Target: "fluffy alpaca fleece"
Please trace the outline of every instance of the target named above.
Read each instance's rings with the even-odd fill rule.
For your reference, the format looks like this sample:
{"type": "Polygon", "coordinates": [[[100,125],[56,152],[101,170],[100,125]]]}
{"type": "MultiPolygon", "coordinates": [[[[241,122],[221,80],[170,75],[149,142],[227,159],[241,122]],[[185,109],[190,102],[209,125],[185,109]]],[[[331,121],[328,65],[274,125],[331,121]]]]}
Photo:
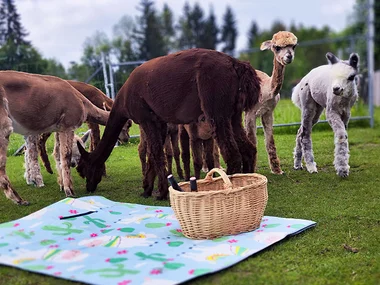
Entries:
{"type": "Polygon", "coordinates": [[[357,87],[355,79],[358,73],[359,63],[359,56],[355,53],[351,54],[347,61],[341,60],[331,53],[327,53],[326,56],[329,64],[315,68],[308,73],[294,89],[292,96],[292,101],[302,110],[302,116],[301,125],[298,131],[296,139],[296,146],[294,150],[294,169],[302,169],[302,157],[304,158],[307,170],[311,173],[317,172],[317,167],[313,155],[311,135],[312,128],[317,122],[323,110],[326,109],[326,117],[334,132],[335,142],[334,164],[337,174],[342,177],[347,177],[349,174],[349,153],[347,129],[351,108],[357,100],[358,96],[357,87]]]}
{"type": "MultiPolygon", "coordinates": [[[[286,31],[281,31],[273,35],[272,40],[269,40],[262,43],[260,49],[265,50],[270,49],[274,54],[273,68],[272,75],[270,76],[263,72],[256,70],[258,75],[261,80],[261,101],[253,108],[245,113],[245,128],[249,138],[256,148],[257,142],[257,135],[256,137],[257,128],[256,121],[257,117],[261,117],[262,124],[264,129],[266,150],[267,150],[269,163],[272,173],[278,174],[282,174],[283,172],[280,166],[280,161],[277,154],[273,133],[273,112],[280,98],[280,91],[284,80],[285,66],[291,63],[294,58],[295,48],[297,45],[297,38],[293,33],[286,31]]],[[[254,169],[256,169],[256,165],[254,165],[254,169]]]]}

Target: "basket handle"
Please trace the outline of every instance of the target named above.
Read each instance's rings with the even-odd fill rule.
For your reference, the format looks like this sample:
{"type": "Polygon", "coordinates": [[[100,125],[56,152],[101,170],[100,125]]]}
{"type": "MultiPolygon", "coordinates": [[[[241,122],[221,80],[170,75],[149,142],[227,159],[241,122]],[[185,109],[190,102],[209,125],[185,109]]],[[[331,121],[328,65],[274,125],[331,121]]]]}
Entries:
{"type": "Polygon", "coordinates": [[[207,173],[204,179],[205,180],[208,182],[212,182],[213,180],[213,175],[214,173],[218,173],[222,178],[224,183],[224,189],[232,189],[232,184],[229,178],[226,173],[222,170],[218,168],[213,168],[207,173]]]}

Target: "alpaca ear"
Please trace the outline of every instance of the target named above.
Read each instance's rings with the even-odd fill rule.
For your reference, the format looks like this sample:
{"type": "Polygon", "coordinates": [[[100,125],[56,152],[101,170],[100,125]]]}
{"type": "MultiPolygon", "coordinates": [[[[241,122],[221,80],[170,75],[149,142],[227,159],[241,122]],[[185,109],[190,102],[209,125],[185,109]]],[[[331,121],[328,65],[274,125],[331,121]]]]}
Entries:
{"type": "Polygon", "coordinates": [[[333,53],[329,52],[326,55],[326,57],[328,61],[329,64],[335,64],[339,62],[340,61],[338,57],[336,57],[333,53]]]}
{"type": "Polygon", "coordinates": [[[81,155],[81,159],[88,160],[89,155],[88,151],[87,153],[86,151],[81,144],[81,142],[79,141],[77,141],[77,146],[79,151],[81,155]]]}
{"type": "Polygon", "coordinates": [[[89,129],[89,130],[85,132],[83,136],[82,135],[81,140],[85,145],[86,143],[90,137],[91,131],[91,129],[89,129]]]}
{"type": "Polygon", "coordinates": [[[349,63],[353,68],[357,69],[359,64],[359,55],[355,53],[352,53],[349,58],[349,63]]]}
{"type": "Polygon", "coordinates": [[[270,40],[266,40],[268,41],[263,42],[260,47],[260,49],[261,51],[270,49],[272,45],[272,41],[270,40]]]}

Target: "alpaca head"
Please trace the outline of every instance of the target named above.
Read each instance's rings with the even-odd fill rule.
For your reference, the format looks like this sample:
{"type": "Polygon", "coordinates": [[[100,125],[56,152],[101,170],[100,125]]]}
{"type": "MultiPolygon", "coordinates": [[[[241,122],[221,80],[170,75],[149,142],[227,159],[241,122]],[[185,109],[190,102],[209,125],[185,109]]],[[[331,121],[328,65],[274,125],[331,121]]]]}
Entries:
{"type": "Polygon", "coordinates": [[[268,40],[262,43],[260,49],[263,50],[271,49],[274,54],[276,59],[280,64],[285,65],[289,64],[293,61],[294,57],[295,47],[296,49],[298,39],[293,33],[286,31],[281,31],[273,35],[272,40],[268,40]]]}
{"type": "Polygon", "coordinates": [[[75,167],[78,165],[81,155],[79,150],[77,146],[78,143],[82,145],[83,148],[85,148],[85,145],[88,140],[90,136],[91,130],[89,130],[81,137],[75,135],[73,141],[72,154],[70,167],[75,167]]]}
{"type": "Polygon", "coordinates": [[[207,140],[213,137],[213,128],[211,123],[206,117],[203,113],[202,115],[200,115],[197,122],[198,138],[202,139],[203,140],[207,140]]]}
{"type": "Polygon", "coordinates": [[[341,60],[329,51],[326,55],[328,62],[331,66],[332,82],[332,86],[331,86],[333,94],[340,96],[349,97],[356,93],[356,85],[355,78],[358,74],[359,68],[359,55],[355,53],[351,54],[348,60],[341,60]]]}

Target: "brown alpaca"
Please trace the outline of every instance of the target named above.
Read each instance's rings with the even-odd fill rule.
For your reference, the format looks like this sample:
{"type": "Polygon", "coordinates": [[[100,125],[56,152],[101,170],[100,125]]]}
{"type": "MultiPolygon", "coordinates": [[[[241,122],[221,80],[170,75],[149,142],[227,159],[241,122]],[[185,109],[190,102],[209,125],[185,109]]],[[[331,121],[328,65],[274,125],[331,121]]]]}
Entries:
{"type": "Polygon", "coordinates": [[[131,119],[141,127],[146,134],[148,159],[143,182],[144,191],[142,195],[147,198],[152,195],[155,177],[158,176],[159,199],[167,199],[168,187],[165,166],[165,158],[163,148],[167,132],[167,123],[178,124],[187,124],[197,121],[198,117],[203,113],[212,124],[216,139],[223,157],[226,162],[228,174],[240,172],[248,173],[253,172],[254,159],[256,155],[256,150],[248,138],[242,125],[242,112],[251,109],[259,101],[260,89],[260,80],[249,63],[242,62],[223,53],[212,50],[200,49],[190,49],[150,60],[136,68],[132,73],[117,95],[103,136],[97,148],[90,154],[78,145],[82,155],[77,169],[82,177],[86,177],[86,186],[88,191],[93,192],[101,180],[105,162],[111,153],[119,132],[127,119],[131,119]]]}
{"type": "Polygon", "coordinates": [[[26,136],[33,135],[37,135],[41,133],[56,131],[61,142],[59,151],[61,156],[61,172],[59,173],[62,182],[61,187],[65,192],[66,196],[74,196],[72,180],[70,170],[71,147],[75,129],[79,127],[86,119],[98,123],[108,114],[104,111],[97,108],[68,83],[60,78],[50,76],[31,74],[13,71],[0,71],[0,181],[0,185],[4,190],[5,196],[18,204],[27,205],[29,203],[21,198],[17,192],[13,189],[6,173],[6,154],[9,141],[9,137],[12,131],[26,136]]]}
{"type": "MultiPolygon", "coordinates": [[[[283,173],[280,166],[280,161],[277,155],[273,134],[273,112],[280,98],[279,92],[281,90],[284,78],[285,66],[293,61],[294,57],[294,51],[297,44],[297,37],[290,32],[285,31],[281,31],[275,34],[274,33],[272,40],[269,40],[262,43],[260,49],[263,50],[271,49],[274,54],[273,69],[271,78],[266,73],[256,70],[257,74],[261,80],[261,101],[253,108],[245,113],[245,126],[249,139],[256,148],[257,142],[256,131],[257,133],[256,121],[257,117],[261,117],[261,119],[264,131],[266,148],[268,155],[269,162],[272,173],[279,174],[283,173]]],[[[256,165],[254,167],[256,170],[256,165]]]]}
{"type": "MultiPolygon", "coordinates": [[[[69,83],[96,106],[96,107],[101,108],[107,111],[110,111],[113,105],[113,100],[105,95],[102,91],[95,87],[87,83],[70,80],[66,80],[69,83]]],[[[38,139],[38,150],[44,165],[47,171],[52,174],[53,173],[46,149],[46,140],[50,137],[51,133],[46,133],[41,135],[38,139]]],[[[86,120],[89,130],[91,130],[90,135],[91,141],[89,150],[93,151],[99,142],[100,140],[100,131],[99,124],[94,123],[86,120]]],[[[132,124],[132,120],[128,120],[119,135],[118,140],[123,143],[128,142],[129,138],[129,130],[132,124]]],[[[36,186],[39,187],[40,180],[35,181],[31,179],[36,186]]],[[[72,167],[76,166],[77,160],[75,160],[76,163],[72,163],[72,167]]],[[[105,125],[107,123],[102,121],[101,125],[105,125]]],[[[73,151],[78,152],[76,149],[73,149],[73,151]]],[[[76,148],[76,143],[74,147],[76,148]]],[[[42,184],[43,187],[43,181],[42,184]]]]}
{"type": "MultiPolygon", "coordinates": [[[[167,124],[167,134],[165,139],[164,148],[166,160],[166,165],[168,173],[172,174],[172,161],[174,157],[176,164],[177,172],[179,179],[183,179],[183,173],[180,162],[180,152],[178,140],[178,125],[172,124],[167,124]]],[[[147,148],[147,140],[146,135],[140,126],[140,142],[138,146],[139,155],[142,169],[143,176],[146,170],[147,148]]]]}
{"type": "Polygon", "coordinates": [[[200,172],[202,168],[211,169],[215,167],[220,168],[219,155],[219,150],[213,139],[212,128],[211,124],[207,121],[205,116],[203,114],[199,117],[197,122],[185,125],[180,125],[180,142],[182,151],[181,155],[184,166],[185,176],[186,181],[190,179],[190,149],[191,147],[195,176],[198,180],[200,177],[200,172]]]}

